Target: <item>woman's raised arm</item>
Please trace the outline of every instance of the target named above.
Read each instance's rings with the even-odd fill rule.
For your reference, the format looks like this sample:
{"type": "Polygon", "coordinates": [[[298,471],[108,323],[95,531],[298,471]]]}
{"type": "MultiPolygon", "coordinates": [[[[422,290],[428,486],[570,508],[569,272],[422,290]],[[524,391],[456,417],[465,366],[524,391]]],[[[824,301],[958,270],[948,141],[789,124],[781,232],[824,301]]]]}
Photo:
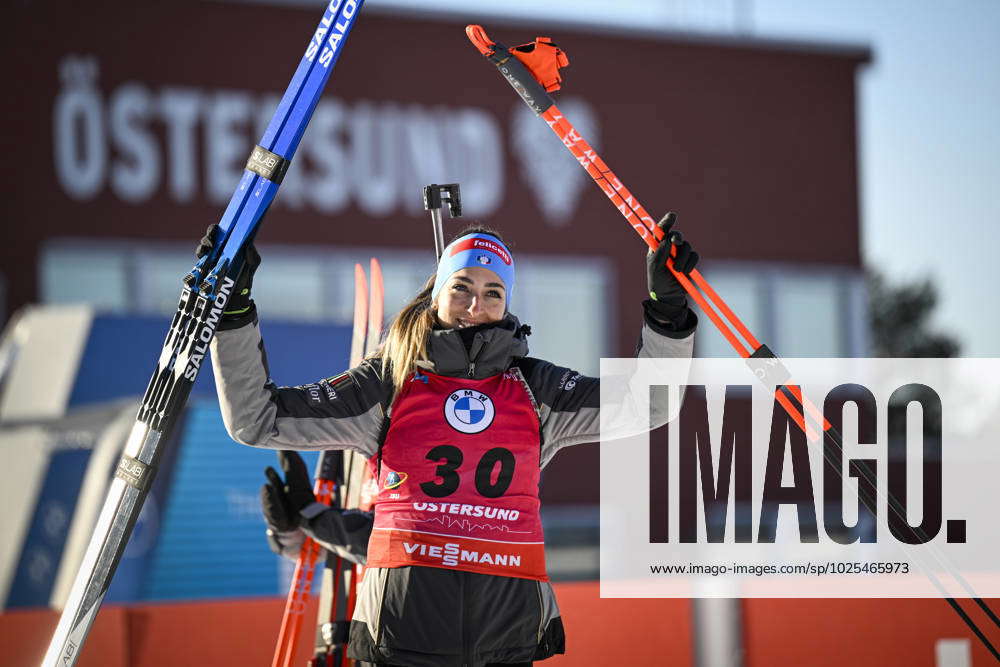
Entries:
{"type": "Polygon", "coordinates": [[[378,442],[391,392],[391,382],[384,382],[381,361],[369,360],[340,375],[293,387],[279,387],[270,379],[263,344],[258,325],[255,319],[237,328],[219,330],[211,347],[213,366],[222,415],[228,432],[234,440],[250,446],[274,449],[352,449],[370,457],[377,452],[378,442]]]}

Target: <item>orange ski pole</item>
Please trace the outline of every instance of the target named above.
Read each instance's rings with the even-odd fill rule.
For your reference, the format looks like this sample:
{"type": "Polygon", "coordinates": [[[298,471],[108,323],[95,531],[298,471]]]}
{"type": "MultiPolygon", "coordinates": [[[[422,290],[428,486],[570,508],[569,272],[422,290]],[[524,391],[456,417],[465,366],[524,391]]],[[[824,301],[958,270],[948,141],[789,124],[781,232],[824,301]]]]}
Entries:
{"type": "MultiPolygon", "coordinates": [[[[321,548],[312,538],[307,537],[302,546],[296,563],[283,614],[278,640],[272,662],[272,667],[290,667],[294,660],[297,641],[306,604],[310,593],[315,564],[321,548]]],[[[334,488],[333,480],[317,479],[314,484],[314,493],[318,502],[329,504],[334,488]]]]}
{"type": "MultiPolygon", "coordinates": [[[[291,667],[294,661],[306,604],[311,592],[316,563],[322,547],[308,536],[302,545],[293,574],[292,581],[287,598],[271,667],[291,667]]],[[[334,494],[339,492],[335,480],[342,476],[343,451],[323,451],[321,455],[313,490],[318,502],[330,505],[334,494]]],[[[359,326],[357,320],[366,321],[368,308],[367,297],[367,285],[362,268],[356,264],[355,271],[356,294],[361,293],[364,298],[355,302],[355,330],[359,326]]],[[[361,349],[356,349],[357,331],[355,331],[351,353],[352,360],[361,354],[361,349]]]]}
{"type": "MultiPolygon", "coordinates": [[[[548,37],[539,37],[532,43],[510,49],[490,39],[481,25],[468,25],[466,35],[482,54],[493,63],[529,107],[544,120],[652,251],[664,240],[662,232],[645,209],[561,113],[548,93],[560,89],[559,68],[568,65],[568,58],[548,37]]],[[[776,386],[775,399],[813,442],[821,437],[808,421],[807,416],[818,424],[833,448],[842,450],[842,437],[813,404],[804,398],[798,386],[788,384],[790,374],[773,352],[759,342],[697,270],[690,271],[690,278],[675,270],[671,256],[666,265],[684,288],[764,384],[776,386]],[[721,311],[721,315],[708,305],[709,300],[721,311]],[[735,333],[723,319],[723,315],[737,331],[735,333]]],[[[924,570],[946,601],[999,662],[1000,653],[955,600],[947,595],[932,572],[924,570]]],[[[944,566],[967,590],[974,601],[999,628],[1000,619],[984,601],[975,595],[961,575],[944,566]]],[[[887,499],[890,510],[905,517],[905,509],[891,496],[887,499]]]]}
{"type": "MultiPolygon", "coordinates": [[[[481,26],[471,25],[466,28],[467,36],[482,54],[493,63],[533,111],[543,119],[651,250],[655,250],[663,240],[663,233],[649,213],[559,110],[548,92],[559,89],[558,67],[568,64],[568,59],[548,38],[540,37],[533,44],[509,49],[491,40],[481,26]]],[[[682,286],[742,358],[755,360],[748,363],[761,380],[770,379],[778,387],[775,393],[776,399],[813,441],[820,436],[806,420],[805,411],[826,431],[831,425],[809,401],[801,403],[791,390],[783,389],[789,375],[773,352],[759,341],[697,270],[692,270],[688,276],[676,271],[671,257],[666,264],[682,286]],[[804,411],[794,403],[805,405],[804,411]]]]}

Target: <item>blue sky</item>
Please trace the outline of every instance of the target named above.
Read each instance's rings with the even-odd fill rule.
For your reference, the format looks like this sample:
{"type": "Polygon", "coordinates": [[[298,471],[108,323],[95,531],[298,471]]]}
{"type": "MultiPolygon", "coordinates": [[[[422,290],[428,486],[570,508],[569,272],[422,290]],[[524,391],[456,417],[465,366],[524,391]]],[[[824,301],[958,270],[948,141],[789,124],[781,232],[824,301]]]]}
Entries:
{"type": "Polygon", "coordinates": [[[995,194],[1000,187],[1000,3],[993,0],[962,0],[945,3],[928,0],[666,0],[510,0],[497,6],[462,0],[368,0],[370,6],[427,10],[435,8],[462,14],[470,9],[514,15],[522,19],[563,17],[574,22],[727,33],[748,31],[756,36],[868,44],[874,54],[873,62],[861,72],[859,80],[859,129],[863,253],[866,263],[880,267],[893,280],[911,280],[928,276],[938,285],[941,297],[934,324],[962,340],[964,356],[1000,356],[1000,302],[994,294],[1000,281],[1000,198],[995,194]]]}
{"type": "Polygon", "coordinates": [[[860,75],[859,94],[863,254],[867,263],[884,268],[893,278],[908,279],[930,276],[938,284],[942,299],[936,319],[938,327],[953,333],[963,341],[963,356],[1000,356],[1000,301],[995,294],[1000,284],[1000,199],[996,192],[1000,185],[1000,3],[984,0],[941,3],[928,0],[826,1],[757,0],[753,15],[757,34],[863,41],[872,46],[875,61],[860,75]]]}

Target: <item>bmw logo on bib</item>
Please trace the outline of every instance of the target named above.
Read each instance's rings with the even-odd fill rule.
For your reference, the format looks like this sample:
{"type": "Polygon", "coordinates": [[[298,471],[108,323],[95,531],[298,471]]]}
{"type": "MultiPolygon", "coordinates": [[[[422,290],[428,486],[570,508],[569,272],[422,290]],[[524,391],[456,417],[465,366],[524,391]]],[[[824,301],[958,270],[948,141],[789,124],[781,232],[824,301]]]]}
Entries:
{"type": "Polygon", "coordinates": [[[445,401],[444,411],[446,419],[453,428],[462,433],[471,434],[479,433],[490,426],[495,416],[495,410],[492,400],[486,395],[477,391],[463,389],[451,393],[445,401]]]}

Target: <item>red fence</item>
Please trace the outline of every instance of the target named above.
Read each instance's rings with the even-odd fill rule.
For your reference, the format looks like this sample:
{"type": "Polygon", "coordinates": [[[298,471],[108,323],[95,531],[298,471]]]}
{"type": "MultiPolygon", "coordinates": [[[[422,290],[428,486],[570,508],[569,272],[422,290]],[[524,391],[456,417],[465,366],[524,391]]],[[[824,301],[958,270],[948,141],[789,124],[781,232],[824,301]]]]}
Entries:
{"type": "MultiPolygon", "coordinates": [[[[989,664],[989,656],[941,600],[781,600],[761,599],[744,601],[744,664],[748,667],[796,664],[817,667],[849,665],[856,667],[898,665],[935,667],[935,644],[942,639],[970,639],[973,665],[989,664]]],[[[141,605],[125,607],[107,606],[100,613],[79,662],[79,667],[172,666],[190,664],[215,665],[268,665],[279,625],[283,600],[265,599],[141,605]]],[[[546,665],[601,666],[617,664],[693,666],[691,604],[688,600],[601,600],[596,582],[556,585],[568,637],[568,654],[548,661],[546,665]]],[[[45,609],[0,614],[0,651],[5,665],[16,667],[39,664],[58,615],[45,609]]],[[[304,664],[312,641],[311,628],[303,632],[297,664],[304,664]]],[[[306,617],[315,616],[311,606],[306,617]]]]}

